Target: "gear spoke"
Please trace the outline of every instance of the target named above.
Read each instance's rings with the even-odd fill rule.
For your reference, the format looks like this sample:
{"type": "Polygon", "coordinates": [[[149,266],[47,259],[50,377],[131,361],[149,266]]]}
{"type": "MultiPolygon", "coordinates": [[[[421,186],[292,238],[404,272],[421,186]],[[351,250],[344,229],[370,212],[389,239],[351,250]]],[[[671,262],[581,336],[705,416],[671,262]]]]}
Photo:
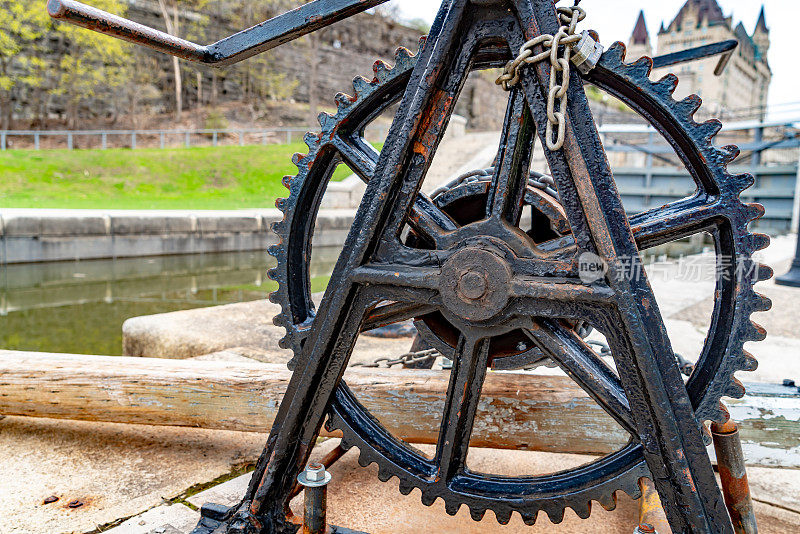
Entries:
{"type": "Polygon", "coordinates": [[[454,361],[441,426],[435,459],[439,466],[437,478],[446,483],[462,470],[465,464],[476,411],[487,367],[489,348],[488,340],[471,338],[462,334],[459,339],[454,356],[454,361]]]}
{"type": "Polygon", "coordinates": [[[614,296],[614,292],[608,286],[601,284],[586,285],[579,280],[559,280],[548,277],[529,277],[517,276],[511,282],[510,296],[515,298],[528,299],[543,299],[552,302],[563,302],[591,304],[605,306],[611,302],[614,296]]]}
{"type": "Polygon", "coordinates": [[[514,87],[511,91],[503,127],[503,134],[489,192],[486,210],[487,217],[504,218],[512,224],[517,224],[521,214],[524,196],[529,176],[530,159],[533,149],[535,126],[523,93],[520,89],[514,87]]]}
{"type": "MultiPolygon", "coordinates": [[[[431,198],[423,193],[419,193],[412,207],[408,220],[409,225],[435,245],[440,245],[444,233],[456,230],[458,226],[451,218],[432,202],[431,198]]],[[[334,136],[333,143],[340,155],[348,166],[366,183],[374,176],[375,168],[377,164],[379,153],[372,145],[362,138],[349,142],[340,136],[334,136]]]]}
{"type": "Polygon", "coordinates": [[[549,356],[628,432],[633,436],[638,436],[629,403],[625,395],[623,387],[619,379],[613,371],[574,331],[550,319],[533,320],[532,326],[524,331],[543,352],[549,356]]]}
{"type": "Polygon", "coordinates": [[[367,285],[385,285],[413,290],[419,290],[438,291],[441,269],[434,267],[411,267],[406,265],[388,264],[367,264],[352,270],[351,280],[356,283],[367,285]]]}
{"type": "Polygon", "coordinates": [[[713,224],[714,219],[722,216],[722,211],[718,202],[710,201],[705,197],[690,197],[639,213],[629,219],[636,242],[641,250],[650,248],[696,234],[713,224]]]}
{"type": "Polygon", "coordinates": [[[379,153],[372,145],[362,138],[360,138],[356,141],[353,140],[347,141],[339,135],[333,136],[333,144],[348,167],[366,183],[370,181],[374,175],[375,168],[377,164],[379,153]]]}
{"type": "Polygon", "coordinates": [[[362,327],[362,332],[400,322],[430,313],[437,309],[433,306],[419,303],[399,302],[395,302],[374,308],[369,314],[362,327]]]}

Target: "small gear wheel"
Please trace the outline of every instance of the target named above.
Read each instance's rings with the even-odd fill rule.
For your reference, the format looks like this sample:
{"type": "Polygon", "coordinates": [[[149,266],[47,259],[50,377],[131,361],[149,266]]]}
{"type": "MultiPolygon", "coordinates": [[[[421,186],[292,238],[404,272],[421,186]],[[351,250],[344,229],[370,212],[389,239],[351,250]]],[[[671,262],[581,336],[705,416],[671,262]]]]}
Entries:
{"type": "MultiPolygon", "coordinates": [[[[678,79],[671,74],[654,83],[649,77],[653,61],[645,57],[632,64],[624,64],[625,46],[616,42],[584,79],[621,100],[662,132],[693,177],[697,190],[689,197],[628,218],[640,251],[705,231],[712,237],[718,261],[713,318],[704,346],[686,386],[698,421],[724,420],[719,401],[723,396],[740,397],[745,393],[734,372],[755,370],[756,360],[743,349],[745,341],[764,339],[765,330],[749,320],[752,312],[768,310],[771,302],[753,291],[754,282],[771,277],[771,269],[752,262],[751,255],[769,244],[768,236],[748,232],[748,223],[764,214],[761,205],[741,203],[739,193],[753,184],[752,175],[730,175],[726,166],[738,156],[737,147],[714,148],[712,141],[722,125],[715,120],[697,124],[693,118],[702,101],[695,95],[677,102],[672,97],[678,79]],[[738,271],[750,272],[753,276],[741,277],[738,271]]],[[[344,447],[358,446],[361,465],[377,464],[381,481],[397,476],[401,492],[407,494],[415,487],[421,490],[423,503],[429,505],[441,496],[448,513],[455,514],[465,503],[476,521],[491,509],[502,524],[516,511],[530,525],[542,509],[555,524],[561,521],[566,508],[572,508],[581,518],[589,517],[592,499],[607,509],[615,508],[617,490],[639,497],[638,478],[649,475],[641,445],[635,438],[619,450],[577,468],[541,476],[507,477],[470,472],[466,467],[444,480],[436,463],[390,434],[341,382],[331,404],[328,428],[342,430],[344,447]]],[[[402,47],[396,52],[394,68],[377,61],[372,81],[359,77],[354,80],[354,96],[337,94],[337,113],[320,115],[321,133],[307,135],[308,154],[293,157],[299,173],[283,180],[290,194],[276,204],[285,217],[272,227],[281,241],[270,249],[278,264],[269,274],[279,285],[270,298],[282,309],[274,323],[287,329],[280,346],[294,351],[291,367],[299,366],[303,344],[315,321],[308,262],[316,217],[323,193],[336,165],[342,161],[368,182],[379,154],[364,138],[364,127],[403,96],[417,58],[402,47]]],[[[468,213],[476,202],[490,194],[491,181],[480,181],[448,188],[433,199],[459,225],[470,226],[481,216],[468,213]]],[[[504,248],[488,237],[466,253],[454,252],[460,261],[469,262],[473,249],[485,256],[481,264],[492,270],[488,288],[469,286],[467,292],[503,291],[501,282],[508,278],[503,262],[504,248]]],[[[556,213],[540,218],[541,210],[530,229],[521,229],[531,240],[538,231],[541,249],[570,252],[570,230],[558,226],[556,213]]],[[[452,334],[453,321],[423,307],[411,315],[449,348],[460,343],[452,334]]],[[[493,357],[519,357],[513,330],[505,329],[480,357],[486,367],[493,357]]],[[[364,322],[363,330],[410,318],[408,314],[395,313],[390,294],[385,305],[364,322]]],[[[407,245],[424,248],[436,246],[415,235],[413,215],[408,220],[407,245]]],[[[464,318],[490,322],[492,310],[463,307],[464,318]]],[[[483,60],[482,66],[499,67],[509,58],[506,53],[483,60]]],[[[426,210],[432,199],[421,198],[415,205],[424,216],[436,217],[436,212],[426,210]]],[[[445,416],[453,406],[451,390],[445,403],[445,416]]],[[[448,298],[473,298],[456,292],[448,298]]]]}

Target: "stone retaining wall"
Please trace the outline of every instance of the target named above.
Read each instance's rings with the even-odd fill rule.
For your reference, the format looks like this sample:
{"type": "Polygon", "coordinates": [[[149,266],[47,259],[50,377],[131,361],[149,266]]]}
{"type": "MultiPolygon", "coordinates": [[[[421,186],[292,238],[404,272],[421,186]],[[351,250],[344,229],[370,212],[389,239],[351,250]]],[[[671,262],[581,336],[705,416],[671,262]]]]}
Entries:
{"type": "MultiPolygon", "coordinates": [[[[264,250],[277,240],[270,230],[271,223],[281,219],[282,214],[276,209],[216,211],[173,211],[169,210],[147,211],[60,210],[10,209],[0,211],[0,264],[182,254],[264,250]]],[[[342,245],[354,217],[354,210],[323,210],[318,218],[315,242],[327,245],[342,245]]]]}

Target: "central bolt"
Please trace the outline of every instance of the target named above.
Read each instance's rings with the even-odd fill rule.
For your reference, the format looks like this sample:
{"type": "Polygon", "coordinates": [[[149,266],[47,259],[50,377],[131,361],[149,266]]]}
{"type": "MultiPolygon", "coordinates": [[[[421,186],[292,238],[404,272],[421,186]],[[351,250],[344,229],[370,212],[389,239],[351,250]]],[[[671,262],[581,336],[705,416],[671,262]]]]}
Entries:
{"type": "Polygon", "coordinates": [[[484,275],[478,272],[470,271],[461,276],[458,283],[458,292],[464,297],[468,299],[475,300],[485,296],[487,289],[487,281],[484,275]]]}

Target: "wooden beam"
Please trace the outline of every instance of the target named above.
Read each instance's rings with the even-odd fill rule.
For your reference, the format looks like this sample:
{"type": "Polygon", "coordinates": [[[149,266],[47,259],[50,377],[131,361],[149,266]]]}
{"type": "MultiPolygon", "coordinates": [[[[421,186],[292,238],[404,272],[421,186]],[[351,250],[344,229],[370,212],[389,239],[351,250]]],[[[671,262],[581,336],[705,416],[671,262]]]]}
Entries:
{"type": "MultiPolygon", "coordinates": [[[[273,364],[97,356],[0,351],[0,410],[1,414],[127,423],[184,426],[245,431],[266,432],[270,427],[291,374],[283,365],[273,364]]],[[[567,377],[491,372],[486,378],[471,444],[475,446],[557,452],[600,454],[614,450],[624,443],[628,435],[567,377]]],[[[435,443],[449,374],[441,371],[350,368],[344,377],[357,396],[395,435],[414,443],[435,443]]],[[[752,394],[727,403],[732,414],[739,423],[746,456],[759,465],[800,466],[800,397],[790,387],[751,385],[752,394]]]]}

